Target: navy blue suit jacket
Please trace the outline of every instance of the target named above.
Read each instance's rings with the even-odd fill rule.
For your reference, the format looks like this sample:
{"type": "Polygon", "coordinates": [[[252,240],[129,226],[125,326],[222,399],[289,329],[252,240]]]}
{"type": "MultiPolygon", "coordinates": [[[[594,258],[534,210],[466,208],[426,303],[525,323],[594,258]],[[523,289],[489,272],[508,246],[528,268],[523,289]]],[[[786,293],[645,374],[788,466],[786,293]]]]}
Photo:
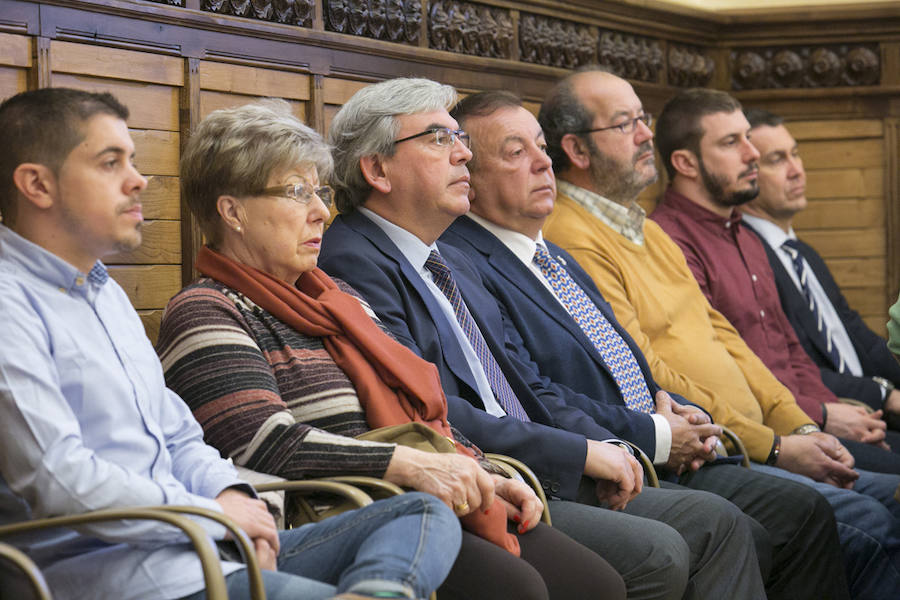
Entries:
{"type": "Polygon", "coordinates": [[[876,409],[882,408],[881,387],[869,378],[873,376],[881,376],[900,386],[900,366],[887,347],[885,339],[873,332],[855,311],[851,309],[821,256],[810,245],[798,240],[799,252],[806,260],[831,302],[843,324],[858,355],[865,377],[858,377],[848,373],[840,374],[829,357],[824,340],[818,331],[816,321],[808,306],[805,298],[798,289],[773,248],[763,238],[763,244],[776,279],[781,304],[806,352],[819,367],[823,381],[837,396],[858,399],[876,409]]]}
{"type": "MultiPolygon", "coordinates": [[[[655,452],[655,430],[651,416],[628,409],[610,372],[590,340],[553,295],[517,257],[494,235],[467,217],[460,217],[440,239],[464,251],[481,273],[489,291],[498,301],[507,326],[520,338],[530,356],[537,364],[541,374],[568,390],[563,396],[565,401],[581,410],[621,438],[636,444],[652,458],[655,452]]],[[[557,246],[547,242],[550,253],[562,263],[572,278],[585,292],[625,341],[636,358],[652,396],[660,389],[654,380],[642,353],[629,335],[618,323],[611,308],[586,272],[582,270],[573,257],[557,246]]],[[[681,397],[672,393],[673,398],[682,403],[687,402],[681,397]]]]}
{"type": "Polygon", "coordinates": [[[566,406],[536,373],[534,365],[524,363],[506,338],[501,316],[496,303],[482,284],[481,277],[460,252],[447,245],[439,244],[439,250],[451,269],[460,292],[482,333],[490,349],[532,422],[525,422],[509,417],[497,418],[485,412],[469,367],[447,319],[419,274],[380,228],[359,212],[337,217],[325,233],[319,264],[326,272],[347,282],[365,297],[378,316],[399,340],[425,359],[437,365],[448,402],[450,422],[485,451],[504,453],[526,462],[533,469],[550,495],[566,499],[575,499],[583,472],[587,448],[585,436],[572,431],[593,431],[592,439],[604,440],[616,437],[585,415],[566,406]],[[578,427],[572,422],[579,419],[585,421],[578,427]]]}

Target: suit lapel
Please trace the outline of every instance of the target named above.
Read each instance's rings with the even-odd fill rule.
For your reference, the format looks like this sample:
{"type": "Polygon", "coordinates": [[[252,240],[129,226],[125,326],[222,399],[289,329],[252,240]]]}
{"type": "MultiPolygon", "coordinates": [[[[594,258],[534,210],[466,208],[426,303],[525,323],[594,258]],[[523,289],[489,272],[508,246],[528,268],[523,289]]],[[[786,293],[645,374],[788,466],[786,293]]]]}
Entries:
{"type": "Polygon", "coordinates": [[[429,316],[435,326],[440,342],[440,346],[445,362],[454,375],[474,390],[478,389],[470,369],[458,341],[437,301],[417,271],[380,227],[358,211],[343,217],[349,227],[365,237],[383,254],[395,262],[405,278],[416,292],[425,306],[429,316]]]}

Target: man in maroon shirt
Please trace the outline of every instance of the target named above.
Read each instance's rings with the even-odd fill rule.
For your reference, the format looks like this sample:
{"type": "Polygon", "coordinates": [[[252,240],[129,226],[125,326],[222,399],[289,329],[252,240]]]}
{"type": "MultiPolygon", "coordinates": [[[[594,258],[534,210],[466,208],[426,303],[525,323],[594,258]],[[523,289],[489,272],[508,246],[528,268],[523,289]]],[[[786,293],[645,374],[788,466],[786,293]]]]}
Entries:
{"type": "Polygon", "coordinates": [[[805,352],[781,308],[774,277],[763,246],[756,236],[742,226],[740,213],[735,208],[755,198],[758,193],[758,152],[749,141],[750,127],[737,101],[726,93],[707,89],[691,89],[681,93],[666,104],[657,125],[657,144],[671,182],[662,202],[651,216],[681,248],[694,275],[711,304],[728,318],[751,348],[774,374],[794,395],[801,408],[826,431],[842,438],[860,467],[876,471],[900,473],[900,457],[884,450],[884,422],[842,403],[822,382],[818,369],[805,352]]]}

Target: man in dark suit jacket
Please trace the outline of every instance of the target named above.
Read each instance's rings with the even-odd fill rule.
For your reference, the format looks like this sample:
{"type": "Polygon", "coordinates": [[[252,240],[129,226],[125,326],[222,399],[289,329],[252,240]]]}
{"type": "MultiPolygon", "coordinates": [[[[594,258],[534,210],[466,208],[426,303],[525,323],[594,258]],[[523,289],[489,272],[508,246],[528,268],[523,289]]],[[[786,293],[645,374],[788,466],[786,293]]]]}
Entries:
{"type": "MultiPolygon", "coordinates": [[[[900,384],[900,366],[888,349],[884,339],[872,331],[848,304],[822,258],[811,246],[796,238],[792,226],[794,216],[806,207],[805,174],[796,142],[779,117],[766,111],[756,109],[745,112],[752,127],[752,141],[761,154],[759,174],[760,196],[742,208],[744,220],[762,239],[775,277],[782,306],[806,352],[819,368],[823,381],[837,396],[859,400],[887,419],[896,429],[900,422],[900,392],[894,388],[900,384]],[[800,279],[803,269],[809,269],[804,286],[800,279]],[[806,294],[811,294],[816,303],[812,309],[806,294]]],[[[896,449],[900,444],[900,434],[889,434],[887,440],[896,449]]]]}
{"type": "MultiPolygon", "coordinates": [[[[548,492],[555,526],[602,555],[624,576],[630,597],[660,598],[682,596],[677,581],[681,567],[664,566],[668,574],[661,577],[647,562],[658,563],[661,553],[676,563],[684,550],[690,555],[686,597],[763,598],[764,594],[752,537],[761,528],[719,497],[691,490],[643,489],[633,476],[641,471],[631,454],[608,441],[616,437],[587,416],[567,406],[506,336],[498,307],[463,254],[435,241],[451,222],[469,209],[468,138],[446,111],[456,101],[453,89],[427,80],[399,79],[364,88],[348,101],[333,120],[329,138],[334,147],[336,200],[341,213],[324,235],[320,266],[361,291],[379,317],[402,342],[438,366],[449,406],[451,422],[484,450],[508,453],[530,464],[548,492]],[[440,261],[448,265],[456,286],[448,285],[440,261]],[[624,509],[625,515],[598,507],[602,503],[624,509]],[[672,540],[670,529],[653,521],[669,524],[682,540],[672,540]],[[584,433],[576,433],[575,421],[581,421],[584,433]]],[[[764,556],[769,550],[764,530],[759,539],[764,556]]]]}
{"type": "Polygon", "coordinates": [[[504,92],[487,92],[466,97],[450,113],[473,137],[474,162],[470,164],[472,190],[470,214],[458,218],[440,238],[464,252],[476,267],[501,310],[508,337],[523,346],[541,373],[567,392],[562,394],[563,401],[641,448],[670,472],[687,472],[681,483],[724,496],[766,527],[773,541],[775,566],[767,583],[768,598],[821,598],[844,585],[836,527],[831,526],[831,518],[806,520],[810,510],[827,510],[825,499],[811,488],[731,465],[713,464],[703,466],[706,414],[679,396],[661,394],[642,352],[616,319],[610,306],[574,258],[557,246],[542,239],[541,228],[555,201],[555,182],[539,124],[514,95],[504,92]],[[629,352],[650,394],[656,398],[656,413],[643,412],[624,397],[632,392],[608,361],[615,361],[609,340],[599,342],[586,317],[589,308],[596,308],[621,343],[619,353],[629,352]],[[558,285],[559,273],[541,261],[544,248],[583,294],[582,302],[558,285]]]}

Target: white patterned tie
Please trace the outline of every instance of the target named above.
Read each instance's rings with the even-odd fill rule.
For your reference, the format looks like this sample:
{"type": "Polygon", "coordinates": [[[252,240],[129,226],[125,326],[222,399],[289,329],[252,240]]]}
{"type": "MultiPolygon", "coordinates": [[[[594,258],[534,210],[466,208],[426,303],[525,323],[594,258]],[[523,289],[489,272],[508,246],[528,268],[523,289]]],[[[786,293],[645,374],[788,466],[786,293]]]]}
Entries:
{"type": "Polygon", "coordinates": [[[611,373],[629,409],[644,413],[654,413],[654,407],[650,392],[635,356],[625,341],[616,331],[602,313],[561,265],[551,257],[546,248],[539,244],[533,259],[566,309],[590,340],[611,373]]]}
{"type": "Polygon", "coordinates": [[[833,340],[830,329],[825,322],[821,308],[816,301],[813,295],[808,282],[808,275],[809,267],[805,259],[799,252],[799,245],[796,240],[788,239],[782,244],[782,248],[786,251],[791,258],[794,268],[800,281],[802,292],[808,304],[808,308],[815,318],[818,331],[822,338],[831,361],[839,373],[844,373],[846,369],[844,360],[833,340]]]}

